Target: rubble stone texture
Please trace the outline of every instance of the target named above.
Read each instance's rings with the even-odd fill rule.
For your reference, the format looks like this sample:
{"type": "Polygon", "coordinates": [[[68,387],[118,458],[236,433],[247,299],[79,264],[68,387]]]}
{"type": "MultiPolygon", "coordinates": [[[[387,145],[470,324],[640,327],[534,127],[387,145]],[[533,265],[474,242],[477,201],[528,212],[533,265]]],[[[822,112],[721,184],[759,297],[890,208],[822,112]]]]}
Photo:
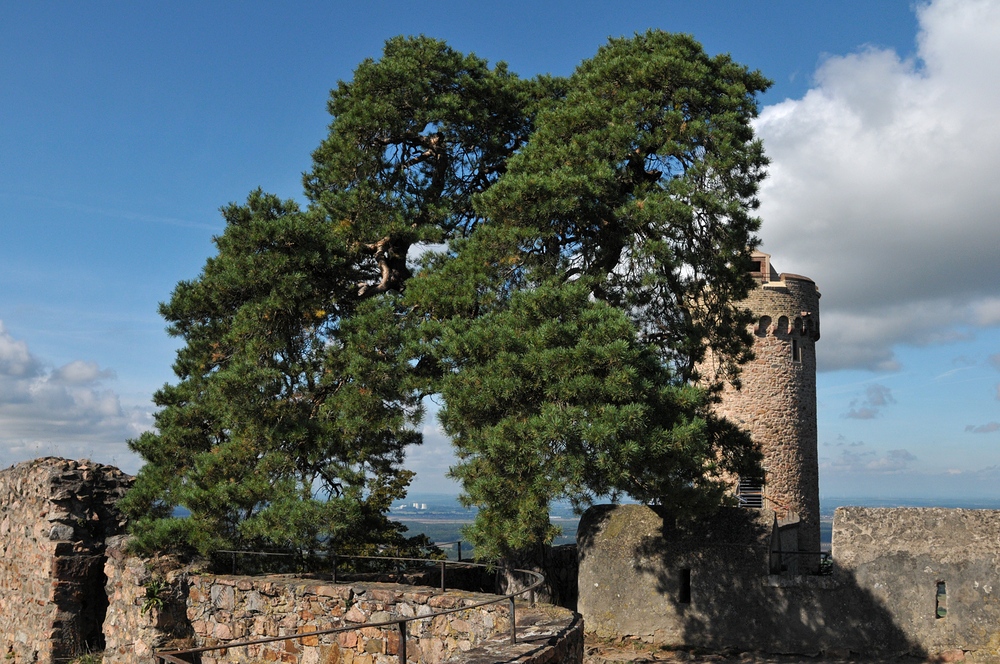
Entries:
{"type": "Polygon", "coordinates": [[[105,590],[109,605],[103,627],[105,642],[104,661],[109,664],[135,664],[151,662],[153,650],[188,648],[194,646],[193,631],[187,619],[187,601],[188,577],[198,569],[184,565],[173,556],[159,556],[151,558],[140,558],[126,553],[128,536],[116,536],[108,540],[104,571],[106,579],[105,590]]]}
{"type": "Polygon", "coordinates": [[[512,647],[509,643],[509,602],[463,609],[496,596],[452,590],[444,592],[428,587],[373,582],[335,584],[326,579],[283,575],[255,577],[204,574],[165,559],[142,560],[125,554],[122,540],[113,543],[107,564],[108,588],[111,602],[105,627],[107,638],[106,664],[136,664],[149,661],[154,651],[221,645],[271,637],[301,634],[300,638],[206,652],[199,657],[202,664],[221,664],[225,662],[280,662],[290,664],[397,664],[402,642],[398,623],[380,626],[373,625],[453,609],[459,611],[407,623],[407,661],[423,664],[438,664],[449,661],[520,661],[526,664],[579,664],[583,657],[583,625],[575,613],[552,606],[528,607],[519,604],[516,614],[521,643],[512,647]],[[146,589],[154,581],[161,601],[150,605],[146,589]],[[350,625],[357,629],[331,634],[316,633],[350,625]]]}
{"type": "Polygon", "coordinates": [[[732,648],[773,653],[823,654],[827,657],[890,658],[906,656],[932,661],[1000,662],[1000,555],[1000,510],[841,507],[836,510],[833,527],[834,568],[831,576],[769,574],[775,519],[772,511],[725,508],[708,521],[677,523],[661,510],[642,505],[594,506],[580,520],[580,610],[589,633],[601,638],[637,639],[660,645],[686,645],[720,652],[732,648]]]}
{"type": "Polygon", "coordinates": [[[74,461],[48,457],[18,464],[0,472],[0,646],[8,663],[39,662],[43,664],[104,648],[102,625],[107,607],[103,572],[106,537],[119,534],[125,522],[114,506],[130,484],[132,479],[116,468],[86,461],[74,461]]]}
{"type": "Polygon", "coordinates": [[[841,507],[836,510],[833,529],[833,549],[838,573],[867,589],[875,600],[917,645],[929,653],[961,653],[969,650],[968,659],[995,662],[1000,660],[1000,510],[925,508],[887,508],[841,507]]]}

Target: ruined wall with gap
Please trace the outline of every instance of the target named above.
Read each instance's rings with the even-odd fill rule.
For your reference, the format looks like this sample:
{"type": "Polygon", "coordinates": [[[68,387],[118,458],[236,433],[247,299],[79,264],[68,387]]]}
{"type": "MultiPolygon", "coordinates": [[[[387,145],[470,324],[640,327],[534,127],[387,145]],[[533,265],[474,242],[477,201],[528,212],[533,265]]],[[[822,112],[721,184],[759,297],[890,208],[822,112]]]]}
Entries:
{"type": "Polygon", "coordinates": [[[0,646],[7,662],[48,662],[104,647],[101,627],[107,606],[103,575],[105,539],[120,532],[125,522],[113,507],[129,485],[132,479],[116,468],[88,462],[51,458],[43,458],[18,464],[0,472],[0,646]]]}
{"type": "Polygon", "coordinates": [[[105,645],[104,662],[120,664],[149,664],[154,650],[189,648],[195,646],[194,633],[187,616],[188,577],[199,572],[199,567],[185,564],[173,556],[138,557],[127,553],[128,536],[116,536],[108,540],[104,569],[106,581],[105,592],[109,605],[103,627],[105,645]]]}

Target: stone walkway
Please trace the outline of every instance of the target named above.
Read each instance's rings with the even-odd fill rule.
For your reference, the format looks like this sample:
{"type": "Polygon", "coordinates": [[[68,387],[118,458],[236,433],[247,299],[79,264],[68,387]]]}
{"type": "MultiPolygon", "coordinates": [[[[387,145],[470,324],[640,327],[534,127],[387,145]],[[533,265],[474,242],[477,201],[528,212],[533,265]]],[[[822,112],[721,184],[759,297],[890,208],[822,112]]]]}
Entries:
{"type": "Polygon", "coordinates": [[[927,660],[909,657],[888,659],[875,659],[856,657],[839,657],[788,655],[765,655],[760,653],[731,651],[714,652],[685,648],[675,649],[650,645],[637,640],[609,641],[587,636],[585,642],[585,664],[651,664],[675,662],[718,662],[722,664],[844,664],[848,663],[887,664],[938,664],[943,662],[962,661],[959,657],[927,660]]]}

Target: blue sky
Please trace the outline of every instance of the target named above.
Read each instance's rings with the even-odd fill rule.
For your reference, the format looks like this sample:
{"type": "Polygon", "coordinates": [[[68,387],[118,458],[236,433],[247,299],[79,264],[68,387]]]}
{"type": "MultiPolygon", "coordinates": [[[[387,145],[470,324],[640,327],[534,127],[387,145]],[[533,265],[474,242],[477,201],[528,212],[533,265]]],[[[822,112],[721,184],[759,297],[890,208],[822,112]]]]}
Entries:
{"type": "MultiPolygon", "coordinates": [[[[300,177],[327,128],[327,92],[392,35],[425,33],[529,76],[541,72],[565,75],[607,39],[653,28],[694,34],[710,53],[727,52],[776,81],[763,98],[758,130],[774,163],[762,193],[763,245],[778,269],[814,277],[822,291],[819,394],[822,493],[836,496],[1000,498],[1000,226],[996,218],[1000,203],[1000,125],[995,118],[1000,89],[1000,2],[972,0],[919,3],[892,0],[809,3],[797,1],[529,2],[465,2],[263,2],[0,3],[0,463],[7,464],[45,454],[93,458],[134,472],[139,464],[124,442],[151,424],[151,392],[170,379],[175,343],[155,311],[179,280],[196,277],[222,227],[217,208],[258,188],[302,200],[300,177]]],[[[451,452],[429,419],[426,444],[409,455],[421,491],[455,488],[442,478],[451,452]]]]}

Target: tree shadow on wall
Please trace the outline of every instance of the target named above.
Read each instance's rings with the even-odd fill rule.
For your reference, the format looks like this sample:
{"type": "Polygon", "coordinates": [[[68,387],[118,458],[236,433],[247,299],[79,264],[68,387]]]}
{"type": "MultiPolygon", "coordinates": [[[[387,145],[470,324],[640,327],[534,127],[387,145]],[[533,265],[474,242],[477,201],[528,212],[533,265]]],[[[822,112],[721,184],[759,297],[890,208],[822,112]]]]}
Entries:
{"type": "Polygon", "coordinates": [[[833,576],[794,576],[769,573],[774,517],[772,512],[725,507],[710,519],[679,524],[661,510],[639,505],[615,506],[605,505],[590,508],[581,521],[578,536],[580,555],[580,606],[590,631],[649,637],[661,644],[682,644],[718,650],[730,648],[778,653],[814,654],[824,652],[853,653],[891,657],[903,655],[926,657],[926,653],[896,624],[887,608],[847,571],[835,569],[833,576]]]}

